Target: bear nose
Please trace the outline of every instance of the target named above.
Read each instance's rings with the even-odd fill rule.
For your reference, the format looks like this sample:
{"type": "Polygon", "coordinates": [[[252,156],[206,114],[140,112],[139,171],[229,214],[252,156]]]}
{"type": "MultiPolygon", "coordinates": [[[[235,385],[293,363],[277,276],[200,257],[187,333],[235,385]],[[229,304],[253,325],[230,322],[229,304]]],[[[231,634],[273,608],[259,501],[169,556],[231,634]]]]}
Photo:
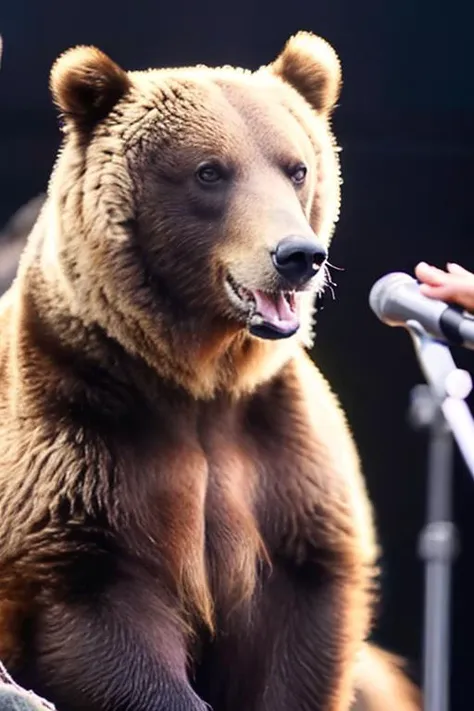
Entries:
{"type": "Polygon", "coordinates": [[[279,242],[272,256],[274,265],[279,274],[283,277],[293,286],[297,286],[307,281],[317,273],[327,256],[327,252],[321,243],[303,238],[295,237],[288,237],[279,242]]]}

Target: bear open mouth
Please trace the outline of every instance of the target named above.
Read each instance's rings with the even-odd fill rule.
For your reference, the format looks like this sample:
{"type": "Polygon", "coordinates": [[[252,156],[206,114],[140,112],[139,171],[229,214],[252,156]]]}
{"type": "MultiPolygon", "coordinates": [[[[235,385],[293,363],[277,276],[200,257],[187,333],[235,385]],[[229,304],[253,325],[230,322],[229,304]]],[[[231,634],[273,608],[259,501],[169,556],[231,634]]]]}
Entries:
{"type": "Polygon", "coordinates": [[[225,283],[227,292],[231,302],[237,309],[246,322],[247,327],[252,335],[266,339],[277,339],[290,337],[295,334],[300,325],[297,309],[296,291],[288,291],[267,292],[257,289],[250,289],[239,284],[231,275],[227,275],[225,283]]]}

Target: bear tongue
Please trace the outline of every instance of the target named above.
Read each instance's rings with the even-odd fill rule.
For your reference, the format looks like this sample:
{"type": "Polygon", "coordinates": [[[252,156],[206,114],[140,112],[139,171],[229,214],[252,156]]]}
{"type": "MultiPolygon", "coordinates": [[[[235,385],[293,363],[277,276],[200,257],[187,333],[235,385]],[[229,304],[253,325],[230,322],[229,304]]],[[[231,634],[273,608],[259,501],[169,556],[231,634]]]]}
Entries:
{"type": "Polygon", "coordinates": [[[270,294],[257,289],[252,291],[256,304],[256,312],[269,324],[282,331],[293,330],[299,326],[298,317],[295,308],[295,301],[291,306],[285,297],[283,291],[276,294],[270,294]]]}

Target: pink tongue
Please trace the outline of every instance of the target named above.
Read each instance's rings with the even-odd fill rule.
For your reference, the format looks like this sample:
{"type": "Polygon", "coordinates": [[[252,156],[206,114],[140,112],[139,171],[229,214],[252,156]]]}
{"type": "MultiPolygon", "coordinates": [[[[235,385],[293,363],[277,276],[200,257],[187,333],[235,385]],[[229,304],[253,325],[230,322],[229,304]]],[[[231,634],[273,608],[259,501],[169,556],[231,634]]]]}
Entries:
{"type": "Polygon", "coordinates": [[[264,320],[279,330],[286,331],[297,329],[299,325],[299,321],[296,312],[290,306],[282,292],[275,294],[269,294],[259,290],[254,290],[253,293],[256,303],[256,312],[261,315],[264,320]]]}

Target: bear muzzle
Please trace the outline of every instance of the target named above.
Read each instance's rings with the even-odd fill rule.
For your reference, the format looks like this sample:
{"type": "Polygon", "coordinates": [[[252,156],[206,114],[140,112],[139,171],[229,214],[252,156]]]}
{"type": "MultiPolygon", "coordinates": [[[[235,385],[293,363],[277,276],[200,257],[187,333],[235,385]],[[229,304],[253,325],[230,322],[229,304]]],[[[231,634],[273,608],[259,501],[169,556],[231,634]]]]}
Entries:
{"type": "Polygon", "coordinates": [[[228,272],[225,284],[228,297],[238,316],[252,335],[266,339],[278,339],[291,337],[298,331],[300,324],[298,309],[298,293],[309,289],[312,278],[322,269],[327,256],[326,248],[315,238],[291,236],[281,240],[270,254],[273,266],[278,275],[279,288],[269,290],[246,286],[240,283],[228,272]]]}

